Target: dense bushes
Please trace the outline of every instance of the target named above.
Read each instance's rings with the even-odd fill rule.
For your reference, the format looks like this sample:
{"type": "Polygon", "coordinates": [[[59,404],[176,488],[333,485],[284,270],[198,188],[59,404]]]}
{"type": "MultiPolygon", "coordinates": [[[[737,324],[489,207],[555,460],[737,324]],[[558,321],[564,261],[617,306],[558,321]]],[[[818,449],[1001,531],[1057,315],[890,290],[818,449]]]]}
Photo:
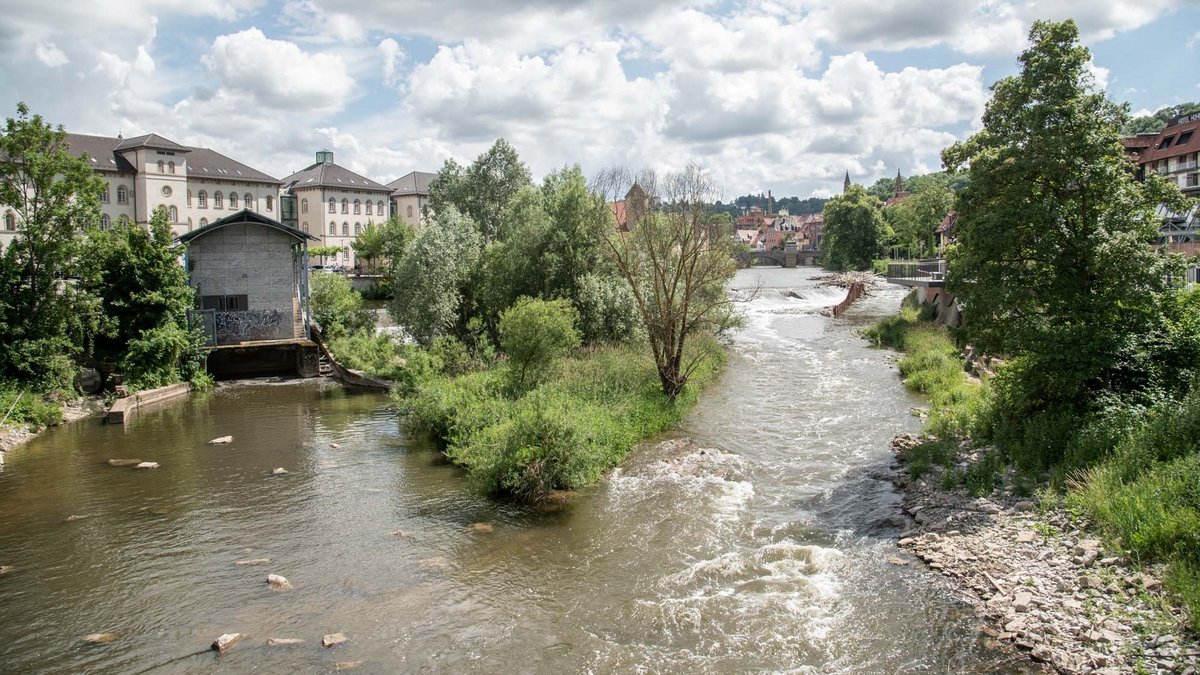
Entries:
{"type": "Polygon", "coordinates": [[[455,378],[433,377],[419,384],[415,395],[401,399],[409,429],[429,433],[443,444],[447,456],[466,469],[470,483],[481,491],[493,494],[509,494],[525,500],[536,500],[555,490],[578,488],[597,479],[604,472],[619,463],[634,444],[677,423],[696,400],[695,390],[711,380],[722,364],[720,358],[709,358],[685,393],[672,402],[662,394],[653,362],[644,349],[632,344],[591,349],[562,361],[556,378],[546,380],[521,397],[510,398],[511,365],[505,365],[455,378]]]}
{"type": "Polygon", "coordinates": [[[4,424],[27,425],[35,428],[60,423],[62,419],[62,411],[60,406],[47,400],[38,392],[11,382],[0,382],[0,419],[4,424]]]}
{"type": "Polygon", "coordinates": [[[341,274],[315,273],[310,276],[310,306],[313,317],[320,326],[326,338],[337,338],[363,331],[372,325],[372,320],[364,306],[362,296],[353,289],[349,280],[341,274]]]}
{"type": "Polygon", "coordinates": [[[581,337],[575,326],[578,319],[578,313],[568,300],[550,301],[521,298],[499,316],[499,338],[501,347],[508,357],[511,383],[515,391],[524,391],[526,387],[537,382],[550,369],[557,358],[579,345],[581,337]]]}

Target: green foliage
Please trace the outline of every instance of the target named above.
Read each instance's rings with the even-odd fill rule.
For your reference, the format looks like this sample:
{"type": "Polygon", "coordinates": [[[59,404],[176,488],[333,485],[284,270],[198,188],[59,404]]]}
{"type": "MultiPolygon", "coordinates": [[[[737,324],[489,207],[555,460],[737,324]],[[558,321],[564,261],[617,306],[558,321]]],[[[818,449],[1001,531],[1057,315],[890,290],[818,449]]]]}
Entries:
{"type": "Polygon", "coordinates": [[[915,190],[898,204],[886,210],[885,214],[894,233],[893,242],[912,258],[932,256],[935,250],[934,239],[935,231],[951,208],[953,201],[953,191],[941,181],[926,181],[918,184],[920,188],[915,190]]]}
{"type": "Polygon", "coordinates": [[[47,390],[70,388],[73,378],[72,358],[81,352],[85,337],[95,316],[95,304],[82,297],[74,285],[61,281],[74,275],[80,233],[87,224],[99,221],[99,198],[104,188],[103,181],[94,175],[88,160],[70,155],[62,128],[52,128],[38,115],[30,115],[28,107],[19,103],[17,118],[8,118],[0,141],[0,155],[6,159],[0,166],[0,211],[11,209],[17,217],[19,231],[0,258],[0,350],[0,376],[32,384],[47,390]]]}
{"type": "MultiPolygon", "coordinates": [[[[398,217],[392,217],[380,225],[369,222],[350,245],[356,254],[367,261],[367,271],[372,274],[381,268],[386,277],[392,268],[391,262],[399,260],[416,235],[412,226],[398,217]]],[[[390,289],[390,278],[387,283],[390,289]]]]}
{"type": "Polygon", "coordinates": [[[508,355],[513,385],[516,391],[522,391],[542,378],[558,358],[579,345],[581,337],[575,326],[578,320],[578,313],[568,300],[549,301],[521,298],[510,308],[501,314],[499,325],[499,336],[501,348],[508,355]]]}
{"type": "Polygon", "coordinates": [[[579,327],[585,343],[626,341],[637,335],[638,323],[637,305],[629,286],[624,280],[609,274],[593,274],[581,275],[576,281],[577,293],[575,298],[580,314],[579,327]]]}
{"type": "Polygon", "coordinates": [[[429,205],[434,214],[441,214],[449,209],[457,210],[478,227],[484,241],[491,241],[499,230],[501,213],[517,192],[530,184],[530,174],[513,147],[502,138],[465,169],[451,159],[447,160],[429,186],[429,205]]]}
{"type": "MultiPolygon", "coordinates": [[[[981,132],[943,152],[944,163],[953,170],[967,168],[971,181],[958,195],[958,243],[949,250],[947,288],[968,307],[964,337],[984,352],[1013,356],[1019,362],[997,387],[998,425],[1012,427],[1006,434],[1029,447],[1060,442],[1051,432],[1057,425],[1087,413],[1106,391],[1122,396],[1145,390],[1150,383],[1141,375],[1159,335],[1170,260],[1157,256],[1148,245],[1159,229],[1155,210],[1160,204],[1181,207],[1179,192],[1153,176],[1139,183],[1129,170],[1117,131],[1125,113],[1093,88],[1088,50],[1079,44],[1075,23],[1036,22],[1030,34],[1031,47],[1021,55],[1021,73],[995,83],[981,132]],[[1026,434],[1018,428],[1030,424],[1039,427],[1026,434]]],[[[1060,447],[1049,461],[1063,456],[1060,447]]]]}
{"type": "Polygon", "coordinates": [[[826,267],[836,270],[852,269],[858,270],[870,269],[873,260],[882,253],[885,240],[890,236],[882,216],[880,202],[859,186],[852,186],[845,194],[836,196],[826,204],[824,211],[825,224],[822,255],[826,267]]]}
{"type": "Polygon", "coordinates": [[[462,321],[460,310],[468,284],[480,258],[482,240],[473,223],[448,205],[437,211],[434,221],[423,228],[393,268],[394,296],[390,309],[392,317],[408,331],[411,336],[423,345],[429,345],[435,337],[449,332],[462,321]]]}
{"type": "Polygon", "coordinates": [[[1171,119],[1186,114],[1200,110],[1200,102],[1190,102],[1164,107],[1149,115],[1138,116],[1127,120],[1120,131],[1124,135],[1132,135],[1140,133],[1156,133],[1162,130],[1171,119]]]}
{"type": "Polygon", "coordinates": [[[60,423],[62,419],[62,410],[60,406],[50,401],[38,391],[11,381],[0,381],[0,418],[6,426],[23,425],[34,429],[60,423]]]}
{"type": "MultiPolygon", "coordinates": [[[[598,348],[566,360],[559,376],[542,382],[520,399],[508,398],[510,375],[506,367],[474,372],[457,378],[432,377],[419,384],[414,395],[400,398],[408,428],[429,433],[442,444],[448,457],[466,469],[469,482],[483,493],[511,495],[527,501],[538,501],[552,491],[577,488],[594,481],[619,462],[635,443],[675,425],[695,400],[695,386],[673,401],[662,395],[658,385],[656,369],[646,352],[631,345],[598,348]]],[[[707,356],[692,380],[696,387],[713,380],[723,362],[720,351],[709,345],[699,345],[707,356]]]]}
{"type": "Polygon", "coordinates": [[[342,252],[342,247],[329,245],[330,246],[310,246],[308,249],[308,254],[310,262],[319,258],[334,257],[342,252]]]}
{"type": "Polygon", "coordinates": [[[310,306],[313,317],[320,326],[324,335],[328,338],[342,337],[367,330],[372,326],[372,319],[364,306],[362,296],[353,290],[351,282],[343,275],[322,273],[310,275],[310,306]]]}

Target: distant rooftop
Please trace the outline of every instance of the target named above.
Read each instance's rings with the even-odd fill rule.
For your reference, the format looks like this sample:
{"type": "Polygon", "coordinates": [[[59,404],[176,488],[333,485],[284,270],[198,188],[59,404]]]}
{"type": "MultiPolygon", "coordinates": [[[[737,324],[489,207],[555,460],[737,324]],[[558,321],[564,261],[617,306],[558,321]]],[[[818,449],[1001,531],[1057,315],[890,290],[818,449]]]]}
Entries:
{"type": "Polygon", "coordinates": [[[398,196],[405,195],[429,195],[429,185],[437,174],[428,172],[414,171],[387,184],[387,187],[393,190],[393,194],[398,196]]]}

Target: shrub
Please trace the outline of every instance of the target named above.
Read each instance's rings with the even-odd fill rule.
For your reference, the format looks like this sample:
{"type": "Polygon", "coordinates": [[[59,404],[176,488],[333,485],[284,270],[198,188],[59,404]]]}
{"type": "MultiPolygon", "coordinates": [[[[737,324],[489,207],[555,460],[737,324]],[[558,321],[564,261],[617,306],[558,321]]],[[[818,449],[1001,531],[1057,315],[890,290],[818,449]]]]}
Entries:
{"type": "Polygon", "coordinates": [[[576,299],[580,316],[579,325],[584,342],[619,342],[632,338],[640,324],[635,301],[628,283],[612,275],[590,274],[577,278],[578,293],[576,299]]]}
{"type": "Polygon", "coordinates": [[[49,401],[38,391],[10,382],[0,382],[0,418],[6,425],[25,425],[36,428],[56,424],[62,421],[62,411],[61,407],[49,401]]]}
{"type": "Polygon", "coordinates": [[[342,337],[368,329],[372,324],[372,319],[364,306],[362,296],[354,291],[349,280],[340,274],[319,273],[311,276],[311,285],[310,300],[313,317],[321,327],[323,334],[328,338],[342,337]]]}
{"type": "Polygon", "coordinates": [[[509,358],[512,383],[516,391],[521,391],[539,380],[553,364],[556,359],[580,344],[580,335],[575,325],[578,320],[578,313],[568,300],[550,301],[522,298],[501,314],[499,324],[500,345],[509,358]]]}

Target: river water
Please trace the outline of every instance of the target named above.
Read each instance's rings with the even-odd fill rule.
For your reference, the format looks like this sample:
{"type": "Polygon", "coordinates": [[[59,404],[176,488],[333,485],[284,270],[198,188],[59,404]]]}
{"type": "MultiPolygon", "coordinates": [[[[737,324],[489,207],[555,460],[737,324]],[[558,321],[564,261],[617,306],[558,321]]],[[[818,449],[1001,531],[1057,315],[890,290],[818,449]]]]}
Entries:
{"type": "Polygon", "coordinates": [[[0,475],[0,563],[13,569],[0,577],[0,673],[329,672],[337,663],[362,661],[353,672],[795,672],[800,673],[1015,672],[1020,663],[985,644],[976,623],[939,578],[912,566],[893,565],[897,495],[884,475],[890,436],[919,426],[909,409],[921,404],[898,383],[890,354],[867,346],[853,331],[898,308],[901,291],[888,288],[855,304],[844,319],[823,318],[816,311],[845,295],[812,282],[816,269],[742,270],[733,285],[761,290],[747,305],[747,327],[736,336],[728,371],[674,436],[694,441],[645,449],[557,513],[542,513],[477,497],[429,445],[405,436],[386,397],[348,393],[329,383],[244,383],[139,414],[125,428],[85,421],[49,431],[12,454],[0,475]],[[218,634],[237,631],[248,636],[224,655],[203,651],[218,634]],[[106,465],[110,457],[158,461],[155,471],[106,465]],[[264,583],[267,573],[285,575],[295,588],[275,592],[264,583]],[[322,634],[344,632],[350,641],[332,650],[320,647],[322,634]],[[86,644],[80,637],[107,631],[119,636],[107,645],[86,644]],[[269,637],[305,639],[299,646],[267,647],[269,637]],[[207,440],[232,434],[233,444],[209,446],[207,440]],[[264,558],[268,564],[241,567],[235,562],[264,558]]]}

